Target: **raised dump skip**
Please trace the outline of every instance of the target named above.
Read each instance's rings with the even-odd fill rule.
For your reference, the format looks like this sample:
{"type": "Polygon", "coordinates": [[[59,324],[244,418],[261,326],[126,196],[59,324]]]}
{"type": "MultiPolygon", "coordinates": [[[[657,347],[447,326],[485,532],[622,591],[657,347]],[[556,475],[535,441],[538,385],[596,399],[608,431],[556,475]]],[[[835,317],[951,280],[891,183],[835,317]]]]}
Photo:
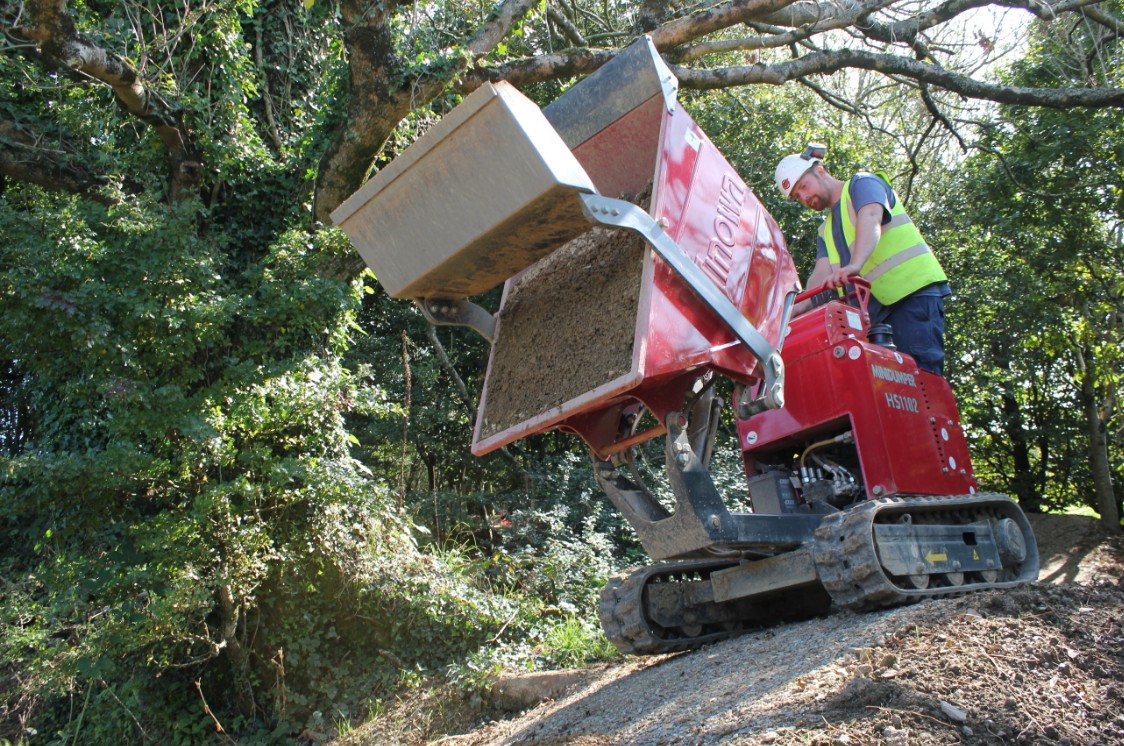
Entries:
{"type": "Polygon", "coordinates": [[[774,359],[786,295],[797,285],[796,272],[777,226],[743,181],[675,99],[676,79],[648,39],[642,39],[542,110],[505,83],[477,90],[332,214],[392,297],[453,300],[479,294],[509,277],[494,325],[483,325],[493,344],[472,449],[478,456],[529,435],[557,428],[579,434],[601,457],[663,432],[662,424],[638,434],[621,434],[622,417],[645,405],[657,424],[684,406],[684,396],[700,375],[711,370],[747,384],[762,379],[760,360],[774,359]]]}
{"type": "MultiPolygon", "coordinates": [[[[684,406],[684,397],[699,375],[711,369],[747,383],[760,377],[757,359],[706,306],[689,286],[634,233],[600,228],[573,240],[508,283],[501,305],[472,448],[479,455],[528,435],[552,429],[575,431],[600,457],[662,432],[662,424],[635,435],[620,432],[623,417],[641,404],[652,412],[655,424],[684,406]]],[[[675,78],[647,40],[638,43],[548,106],[545,113],[602,195],[620,198],[642,208],[705,275],[753,326],[776,345],[785,293],[797,285],[796,273],[775,223],[733,169],[675,100],[675,78]]]]}

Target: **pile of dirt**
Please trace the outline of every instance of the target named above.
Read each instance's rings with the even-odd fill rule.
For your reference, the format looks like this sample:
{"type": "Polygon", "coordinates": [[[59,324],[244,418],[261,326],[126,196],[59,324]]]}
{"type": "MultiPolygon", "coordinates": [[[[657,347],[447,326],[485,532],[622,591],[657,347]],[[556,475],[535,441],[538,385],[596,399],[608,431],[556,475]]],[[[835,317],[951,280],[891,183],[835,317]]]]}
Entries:
{"type": "MultiPolygon", "coordinates": [[[[1066,516],[1033,516],[1043,565],[1039,583],[1016,589],[983,592],[864,614],[847,612],[753,633],[684,654],[629,659],[592,669],[569,691],[508,720],[392,731],[375,726],[346,740],[346,744],[454,744],[468,746],[651,744],[765,744],[834,746],[838,744],[1124,744],[1124,535],[1106,532],[1091,519],[1066,516]]],[[[484,702],[468,703],[462,712],[486,718],[484,702]]]]}
{"type": "Polygon", "coordinates": [[[487,438],[542,414],[630,372],[638,312],[645,243],[640,236],[624,231],[595,228],[532,266],[511,284],[498,317],[499,330],[492,350],[481,433],[487,438]]]}

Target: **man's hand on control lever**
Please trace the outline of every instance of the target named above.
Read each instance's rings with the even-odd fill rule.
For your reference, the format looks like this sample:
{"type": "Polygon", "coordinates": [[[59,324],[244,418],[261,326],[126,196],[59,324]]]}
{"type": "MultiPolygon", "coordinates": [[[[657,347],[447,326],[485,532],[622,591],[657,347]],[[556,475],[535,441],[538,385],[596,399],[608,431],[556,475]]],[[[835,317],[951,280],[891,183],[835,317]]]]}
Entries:
{"type": "Polygon", "coordinates": [[[850,281],[851,277],[858,275],[859,273],[858,269],[850,267],[850,265],[833,269],[824,283],[833,288],[841,288],[850,281]]]}

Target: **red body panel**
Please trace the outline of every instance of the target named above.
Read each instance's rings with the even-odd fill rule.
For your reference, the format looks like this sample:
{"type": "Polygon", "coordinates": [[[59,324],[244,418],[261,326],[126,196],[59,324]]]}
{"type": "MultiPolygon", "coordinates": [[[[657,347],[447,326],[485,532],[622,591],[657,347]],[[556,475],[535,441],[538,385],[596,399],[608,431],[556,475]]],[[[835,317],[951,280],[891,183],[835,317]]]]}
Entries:
{"type": "MultiPolygon", "coordinates": [[[[777,343],[785,293],[796,286],[798,277],[780,231],[771,216],[713,144],[683,110],[679,108],[665,115],[652,214],[664,229],[769,341],[777,343]]],[[[649,310],[648,327],[651,341],[643,367],[646,375],[655,377],[705,363],[740,381],[750,380],[757,363],[750,352],[735,341],[731,331],[696,300],[694,293],[657,258],[653,301],[649,310]]]]}
{"type": "MultiPolygon", "coordinates": [[[[662,108],[650,214],[772,344],[778,341],[785,294],[798,285],[798,275],[776,222],[728,162],[682,107],[662,108]]],[[[736,340],[727,327],[699,302],[693,291],[650,250],[643,274],[631,379],[599,400],[583,402],[553,426],[579,435],[601,456],[663,433],[660,425],[629,441],[617,440],[621,412],[639,400],[661,424],[668,413],[681,409],[687,391],[705,367],[740,382],[753,382],[759,377],[756,358],[736,340]]],[[[607,139],[619,136],[619,130],[611,127],[573,150],[602,193],[639,189],[638,184],[621,184],[619,171],[602,173],[607,139]]]]}
{"type": "Polygon", "coordinates": [[[738,423],[739,439],[751,477],[754,464],[797,446],[848,430],[853,432],[868,497],[902,494],[945,495],[974,493],[977,487],[962,426],[950,386],[944,378],[919,369],[910,356],[867,342],[865,313],[841,302],[833,302],[795,319],[783,351],[786,362],[786,406],[738,423]]]}

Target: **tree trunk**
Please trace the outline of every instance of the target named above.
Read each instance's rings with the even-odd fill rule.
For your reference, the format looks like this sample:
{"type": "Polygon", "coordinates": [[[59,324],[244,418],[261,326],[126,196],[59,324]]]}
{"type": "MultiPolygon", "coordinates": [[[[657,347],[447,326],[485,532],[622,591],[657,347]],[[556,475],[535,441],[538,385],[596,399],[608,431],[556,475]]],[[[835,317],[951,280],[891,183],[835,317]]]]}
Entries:
{"type": "Polygon", "coordinates": [[[1004,425],[1004,429],[1010,444],[1013,472],[1008,482],[1023,511],[1034,513],[1043,512],[1042,496],[1037,486],[1038,481],[1035,477],[1021,411],[1017,399],[1008,391],[1004,390],[1001,396],[1004,425]]]}
{"type": "Polygon", "coordinates": [[[240,613],[240,607],[235,599],[230,584],[224,584],[219,589],[220,632],[222,639],[223,651],[230,666],[234,682],[232,696],[240,714],[246,717],[253,717],[256,713],[256,706],[250,674],[250,662],[248,654],[238,637],[240,613]]]}
{"type": "Polygon", "coordinates": [[[1100,514],[1101,523],[1112,530],[1117,531],[1121,530],[1119,509],[1112,478],[1112,471],[1108,453],[1107,423],[1101,415],[1095,388],[1095,382],[1087,367],[1081,379],[1080,396],[1085,419],[1088,444],[1089,464],[1093,479],[1096,508],[1100,514]]]}

